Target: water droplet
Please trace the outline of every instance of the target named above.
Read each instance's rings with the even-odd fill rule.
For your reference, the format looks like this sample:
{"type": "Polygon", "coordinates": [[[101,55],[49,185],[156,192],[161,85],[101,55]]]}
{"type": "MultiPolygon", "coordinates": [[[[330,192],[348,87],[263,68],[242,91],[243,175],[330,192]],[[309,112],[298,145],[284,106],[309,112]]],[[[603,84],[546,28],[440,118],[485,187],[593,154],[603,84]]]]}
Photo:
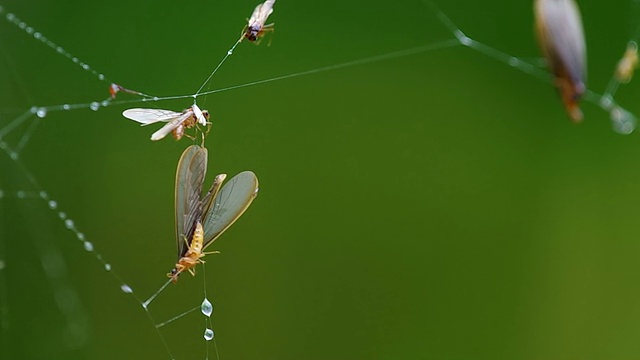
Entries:
{"type": "Polygon", "coordinates": [[[519,65],[520,61],[519,59],[515,57],[511,57],[508,62],[510,66],[515,67],[519,65]]]}
{"type": "Polygon", "coordinates": [[[12,13],[8,13],[6,16],[6,19],[10,21],[12,21],[15,17],[16,16],[12,13]]]}
{"type": "Polygon", "coordinates": [[[68,110],[72,107],[68,104],[65,104],[62,106],[63,110],[68,110]]]}
{"type": "Polygon", "coordinates": [[[67,219],[66,221],[65,219],[65,224],[66,228],[71,229],[74,227],[74,223],[73,220],[69,219],[67,219]]]}
{"type": "Polygon", "coordinates": [[[43,107],[39,108],[38,109],[36,112],[36,114],[39,118],[43,118],[46,117],[47,113],[47,109],[43,107]]]}
{"type": "Polygon", "coordinates": [[[90,69],[89,65],[85,64],[83,64],[82,67],[83,69],[88,71],[90,69]]]}
{"type": "Polygon", "coordinates": [[[214,337],[214,331],[211,329],[207,328],[204,333],[204,339],[208,341],[211,341],[214,337]]]}
{"type": "Polygon", "coordinates": [[[613,101],[612,96],[608,94],[603,96],[602,97],[600,100],[600,106],[604,108],[605,109],[610,109],[612,105],[613,101]]]}
{"type": "Polygon", "coordinates": [[[205,297],[201,305],[201,311],[205,316],[210,317],[213,311],[213,307],[209,300],[205,297]]]}
{"type": "Polygon", "coordinates": [[[84,241],[84,247],[86,251],[91,252],[94,250],[93,244],[90,242],[86,241],[85,243],[84,241]]]}
{"type": "Polygon", "coordinates": [[[121,285],[121,290],[125,293],[133,293],[133,289],[127,285],[126,284],[122,284],[124,285],[121,285]]]}
{"type": "Polygon", "coordinates": [[[110,271],[111,269],[111,265],[107,263],[104,265],[104,267],[106,271],[110,271]]]}
{"type": "Polygon", "coordinates": [[[31,27],[27,27],[25,30],[28,34],[32,34],[34,31],[35,30],[31,27]]]}
{"type": "Polygon", "coordinates": [[[98,77],[98,79],[102,81],[103,79],[104,81],[105,77],[103,74],[99,74],[98,77]]]}
{"type": "Polygon", "coordinates": [[[99,109],[100,105],[98,102],[95,101],[90,103],[90,109],[94,111],[97,111],[99,109]]]}
{"type": "Polygon", "coordinates": [[[63,220],[65,219],[67,215],[65,214],[67,213],[61,212],[59,213],[58,214],[59,218],[63,220]]]}
{"type": "Polygon", "coordinates": [[[627,111],[621,108],[616,106],[611,110],[610,115],[612,122],[613,130],[621,134],[626,135],[631,134],[635,130],[636,124],[636,119],[634,115],[627,111]]]}
{"type": "Polygon", "coordinates": [[[26,193],[23,191],[18,191],[16,194],[17,197],[21,199],[22,199],[26,197],[26,193]]]}
{"type": "Polygon", "coordinates": [[[101,102],[101,106],[103,107],[107,107],[109,104],[109,100],[105,100],[101,102]]]}
{"type": "Polygon", "coordinates": [[[26,23],[24,22],[20,22],[18,25],[18,27],[24,30],[26,27],[26,23]]]}
{"type": "Polygon", "coordinates": [[[85,241],[85,235],[82,233],[78,232],[76,236],[77,236],[77,239],[81,241],[85,241]]]}
{"type": "Polygon", "coordinates": [[[13,150],[10,154],[11,159],[16,160],[18,159],[19,155],[17,152],[13,152],[13,150]]]}
{"type": "Polygon", "coordinates": [[[64,53],[64,49],[63,48],[58,46],[56,49],[57,52],[60,53],[64,53]]]}
{"type": "Polygon", "coordinates": [[[153,99],[154,101],[158,101],[159,99],[159,98],[154,96],[153,99]]]}
{"type": "Polygon", "coordinates": [[[47,200],[48,198],[48,194],[44,191],[40,191],[39,195],[43,200],[47,200]]]}
{"type": "Polygon", "coordinates": [[[230,50],[226,53],[229,55],[232,55],[233,51],[234,50],[230,50]]]}
{"type": "Polygon", "coordinates": [[[51,210],[52,208],[52,210],[57,208],[57,202],[53,200],[52,200],[48,202],[48,205],[51,210]]]}
{"type": "Polygon", "coordinates": [[[33,34],[34,38],[39,39],[42,37],[42,34],[38,32],[37,32],[33,34]]]}

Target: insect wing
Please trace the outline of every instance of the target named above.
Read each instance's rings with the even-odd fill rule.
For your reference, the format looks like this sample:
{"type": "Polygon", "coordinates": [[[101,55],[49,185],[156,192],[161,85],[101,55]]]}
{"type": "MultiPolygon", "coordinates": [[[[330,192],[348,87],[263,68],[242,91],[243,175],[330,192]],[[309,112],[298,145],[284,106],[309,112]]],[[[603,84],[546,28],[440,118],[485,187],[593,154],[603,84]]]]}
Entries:
{"type": "Polygon", "coordinates": [[[204,126],[208,125],[207,124],[207,120],[203,112],[198,106],[194,104],[192,107],[192,111],[198,123],[199,123],[204,126]]]}
{"type": "Polygon", "coordinates": [[[185,121],[194,114],[190,111],[187,111],[174,118],[160,129],[153,133],[150,140],[155,141],[160,140],[177,128],[185,121]]]}
{"type": "Polygon", "coordinates": [[[543,50],[551,60],[549,65],[556,74],[560,71],[559,67],[564,67],[574,83],[584,83],[586,79],[586,48],[582,23],[579,10],[574,0],[537,0],[535,7],[538,32],[543,50]]]}
{"type": "Polygon", "coordinates": [[[250,171],[244,171],[234,177],[222,187],[213,200],[205,207],[207,210],[203,216],[203,224],[205,233],[204,238],[204,249],[215,240],[239,218],[246,210],[257,195],[258,189],[258,180],[254,173],[250,171]]]}
{"type": "Polygon", "coordinates": [[[176,112],[168,110],[157,109],[137,108],[128,109],[123,112],[122,115],[127,118],[135,121],[143,125],[147,125],[152,124],[158,122],[167,122],[179,117],[183,115],[183,113],[176,112]]]}
{"type": "Polygon", "coordinates": [[[268,0],[263,3],[256,6],[248,22],[249,27],[257,27],[259,30],[264,25],[268,17],[273,11],[273,6],[276,0],[268,0]]]}
{"type": "Polygon", "coordinates": [[[176,238],[178,253],[178,258],[182,257],[188,249],[185,239],[191,240],[196,224],[202,215],[202,210],[200,198],[207,165],[207,149],[196,145],[191,145],[182,154],[178,164],[176,176],[175,193],[176,238]]]}

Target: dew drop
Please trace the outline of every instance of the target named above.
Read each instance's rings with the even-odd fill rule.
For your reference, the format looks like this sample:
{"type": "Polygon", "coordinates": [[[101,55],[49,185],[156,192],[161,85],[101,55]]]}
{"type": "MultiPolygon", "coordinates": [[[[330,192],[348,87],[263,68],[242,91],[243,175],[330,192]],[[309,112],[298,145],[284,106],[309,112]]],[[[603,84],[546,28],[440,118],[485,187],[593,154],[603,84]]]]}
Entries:
{"type": "Polygon", "coordinates": [[[68,104],[65,104],[62,106],[63,110],[68,110],[72,107],[68,104]]]}
{"type": "Polygon", "coordinates": [[[133,293],[133,289],[127,285],[126,284],[122,284],[124,285],[121,285],[121,290],[125,293],[129,293],[127,294],[133,293]]]}
{"type": "Polygon", "coordinates": [[[625,135],[631,134],[635,129],[637,120],[634,115],[627,111],[619,107],[615,107],[611,110],[610,115],[614,131],[619,133],[625,135]]]}
{"type": "Polygon", "coordinates": [[[62,212],[61,212],[59,213],[58,214],[59,218],[63,220],[66,219],[66,215],[67,217],[66,213],[62,212]]]}
{"type": "Polygon", "coordinates": [[[35,114],[37,112],[38,108],[34,106],[30,108],[30,112],[33,114],[35,114]]]}
{"type": "Polygon", "coordinates": [[[84,249],[89,252],[92,252],[94,249],[93,244],[91,242],[86,241],[83,245],[84,245],[84,249]]]}
{"type": "Polygon", "coordinates": [[[79,59],[77,57],[73,57],[71,60],[73,61],[71,62],[78,63],[79,61],[79,59]]]}
{"type": "Polygon", "coordinates": [[[85,241],[85,235],[82,233],[78,232],[76,236],[77,236],[77,239],[81,241],[85,241]]]}
{"type": "Polygon", "coordinates": [[[110,271],[111,269],[111,265],[107,263],[104,265],[104,267],[106,271],[110,271]]]}
{"type": "Polygon", "coordinates": [[[159,98],[157,97],[153,97],[154,102],[155,101],[159,101],[159,98]]]}
{"type": "Polygon", "coordinates": [[[104,81],[105,77],[103,74],[99,74],[98,77],[98,79],[102,81],[103,79],[104,81]]]}
{"type": "Polygon", "coordinates": [[[214,337],[214,331],[211,329],[207,328],[204,333],[204,339],[208,341],[211,341],[214,337]]]}
{"type": "Polygon", "coordinates": [[[46,117],[47,113],[47,109],[43,107],[37,109],[36,114],[39,118],[42,118],[46,117]]]}
{"type": "Polygon", "coordinates": [[[33,34],[34,38],[36,39],[40,39],[42,36],[42,34],[38,32],[37,32],[33,34]]]}
{"type": "Polygon", "coordinates": [[[26,27],[26,23],[24,22],[20,22],[18,25],[19,28],[24,30],[26,27]]]}
{"type": "Polygon", "coordinates": [[[109,101],[107,100],[105,100],[101,102],[101,106],[103,107],[107,107],[109,105],[109,101]]]}
{"type": "Polygon", "coordinates": [[[49,208],[52,209],[52,210],[57,208],[57,202],[53,200],[50,200],[48,203],[49,208]]]}
{"type": "Polygon", "coordinates": [[[520,60],[519,59],[515,57],[511,57],[510,59],[509,57],[508,63],[510,66],[515,67],[519,65],[520,64],[520,60]]]}
{"type": "Polygon", "coordinates": [[[18,159],[19,155],[17,152],[13,152],[13,150],[10,154],[11,159],[16,160],[18,159]]]}
{"type": "Polygon", "coordinates": [[[97,111],[99,109],[100,105],[99,103],[94,101],[90,103],[90,109],[94,111],[97,111]]]}
{"type": "Polygon", "coordinates": [[[81,64],[81,66],[83,69],[88,71],[90,68],[88,64],[83,64],[85,63],[81,64]]]}
{"type": "Polygon", "coordinates": [[[612,105],[613,101],[611,95],[607,95],[609,94],[602,96],[601,100],[600,101],[600,106],[604,108],[605,109],[610,109],[612,105]]]}
{"type": "Polygon", "coordinates": [[[22,199],[26,197],[26,193],[23,191],[18,191],[16,194],[17,197],[21,199],[22,199]]]}
{"type": "Polygon", "coordinates": [[[69,219],[68,219],[66,220],[65,221],[65,227],[68,229],[72,229],[74,227],[74,223],[73,220],[69,219]]]}
{"type": "Polygon", "coordinates": [[[229,55],[232,55],[233,51],[234,50],[230,50],[226,53],[229,55]]]}
{"type": "Polygon", "coordinates": [[[40,191],[39,196],[44,200],[48,200],[49,196],[48,195],[45,191],[40,191]]]}
{"type": "Polygon", "coordinates": [[[6,16],[6,19],[10,21],[12,21],[15,17],[16,16],[12,13],[8,13],[6,16]]]}
{"type": "Polygon", "coordinates": [[[34,31],[35,30],[31,27],[27,27],[25,30],[28,34],[32,34],[34,31]]]}
{"type": "Polygon", "coordinates": [[[202,303],[201,306],[201,311],[205,316],[210,317],[213,311],[213,307],[209,300],[206,298],[205,298],[202,303]]]}
{"type": "Polygon", "coordinates": [[[56,49],[57,52],[60,53],[64,53],[64,49],[63,48],[58,46],[56,49]]]}

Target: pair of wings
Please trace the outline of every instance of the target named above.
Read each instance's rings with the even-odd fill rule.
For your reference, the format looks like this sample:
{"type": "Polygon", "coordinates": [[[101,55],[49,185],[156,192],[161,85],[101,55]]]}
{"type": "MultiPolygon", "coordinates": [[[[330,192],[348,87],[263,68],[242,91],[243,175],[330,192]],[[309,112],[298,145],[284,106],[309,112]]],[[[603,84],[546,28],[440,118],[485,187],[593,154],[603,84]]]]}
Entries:
{"type": "Polygon", "coordinates": [[[169,110],[144,108],[138,108],[128,109],[123,112],[123,116],[139,123],[143,126],[159,122],[168,122],[163,127],[152,134],[151,140],[156,141],[165,137],[184,122],[191,117],[194,116],[200,124],[205,125],[207,121],[203,113],[198,106],[194,104],[192,107],[182,112],[177,112],[169,110]]]}
{"type": "Polygon", "coordinates": [[[191,241],[197,222],[201,222],[204,230],[204,249],[220,236],[227,229],[243,214],[257,195],[258,187],[258,179],[252,171],[244,171],[234,177],[223,186],[222,185],[226,175],[218,175],[208,193],[202,199],[201,194],[207,166],[207,149],[193,144],[185,150],[179,160],[176,177],[175,197],[176,221],[176,239],[179,259],[188,251],[188,246],[184,239],[191,241]]]}
{"type": "Polygon", "coordinates": [[[273,6],[276,0],[266,0],[264,3],[257,5],[248,21],[248,27],[257,26],[262,27],[265,23],[268,17],[273,11],[273,6]]]}
{"type": "Polygon", "coordinates": [[[586,48],[580,12],[575,0],[536,0],[534,7],[538,36],[545,53],[553,59],[549,65],[556,74],[560,71],[566,71],[574,83],[586,83],[586,48]]]}

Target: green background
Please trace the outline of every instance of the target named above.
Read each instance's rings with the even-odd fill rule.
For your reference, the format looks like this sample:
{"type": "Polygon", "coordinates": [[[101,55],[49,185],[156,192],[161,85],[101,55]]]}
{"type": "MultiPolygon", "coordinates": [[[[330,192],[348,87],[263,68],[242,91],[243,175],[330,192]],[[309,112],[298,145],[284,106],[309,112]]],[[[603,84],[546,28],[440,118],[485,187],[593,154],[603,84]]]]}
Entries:
{"type": "MultiPolygon", "coordinates": [[[[212,113],[213,128],[206,142],[210,154],[206,187],[215,174],[253,170],[260,178],[260,194],[246,214],[212,246],[223,254],[206,256],[206,290],[216,309],[212,317],[220,359],[624,359],[640,357],[640,303],[638,219],[640,208],[640,140],[637,134],[625,136],[612,132],[608,114],[593,104],[584,102],[585,123],[577,126],[568,121],[553,86],[466,47],[454,47],[252,86],[198,98],[198,104],[212,113]]],[[[185,99],[48,113],[29,140],[16,163],[0,150],[0,249],[5,268],[0,272],[0,294],[4,311],[0,353],[2,359],[161,359],[171,357],[138,302],[118,289],[120,284],[39,199],[17,199],[17,191],[40,191],[25,179],[22,163],[136,295],[144,299],[162,285],[175,260],[173,193],[176,162],[190,140],[149,142],[155,126],[142,128],[119,115],[128,107],[144,106],[180,110],[192,104],[185,99]],[[51,264],[49,254],[57,254],[63,263],[51,264]]],[[[122,86],[159,96],[193,94],[238,36],[256,1],[19,1],[4,1],[2,5],[56,43],[122,86]]],[[[329,66],[441,41],[452,37],[425,4],[417,0],[296,2],[279,0],[269,21],[276,22],[276,32],[259,46],[243,42],[211,81],[213,89],[329,66]]],[[[0,129],[32,106],[84,103],[107,98],[108,85],[4,20],[0,24],[0,129]]],[[[467,35],[487,45],[533,62],[539,57],[533,35],[531,2],[442,1],[440,7],[467,35]]],[[[633,1],[581,1],[589,54],[589,88],[601,93],[638,22],[633,1]]],[[[205,359],[204,317],[196,311],[159,329],[176,359],[205,359]]],[[[194,278],[186,276],[163,292],[150,308],[157,324],[200,304],[203,297],[203,270],[194,278]]],[[[622,87],[616,100],[629,110],[640,115],[638,81],[622,87]]],[[[3,139],[15,148],[31,120],[3,139]]],[[[133,100],[137,97],[120,93],[117,100],[133,100]]]]}

